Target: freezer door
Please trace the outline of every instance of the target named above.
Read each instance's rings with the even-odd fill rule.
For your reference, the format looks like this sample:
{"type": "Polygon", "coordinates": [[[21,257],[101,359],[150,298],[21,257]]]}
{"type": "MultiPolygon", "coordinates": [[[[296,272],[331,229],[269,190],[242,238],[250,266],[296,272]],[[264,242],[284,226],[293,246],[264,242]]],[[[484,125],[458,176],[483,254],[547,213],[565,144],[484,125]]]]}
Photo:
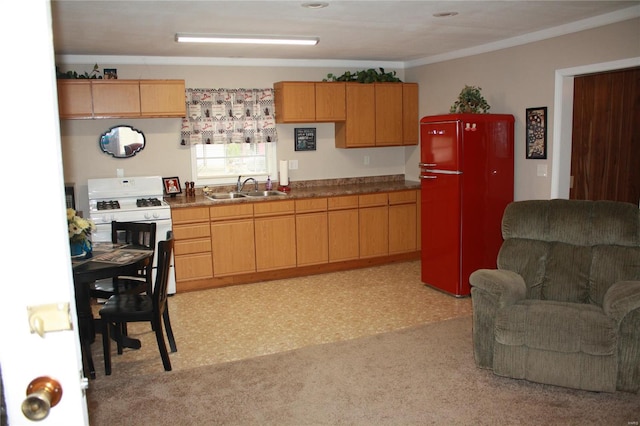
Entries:
{"type": "Polygon", "coordinates": [[[468,283],[465,287],[461,281],[461,218],[460,214],[461,202],[461,194],[460,190],[462,175],[454,174],[423,173],[420,178],[422,183],[421,198],[422,253],[421,278],[424,283],[453,295],[462,296],[469,294],[468,283]]]}
{"type": "Polygon", "coordinates": [[[443,121],[445,122],[421,123],[420,127],[421,137],[421,169],[450,170],[450,171],[461,170],[460,156],[461,154],[461,148],[459,136],[459,121],[443,121]]]}

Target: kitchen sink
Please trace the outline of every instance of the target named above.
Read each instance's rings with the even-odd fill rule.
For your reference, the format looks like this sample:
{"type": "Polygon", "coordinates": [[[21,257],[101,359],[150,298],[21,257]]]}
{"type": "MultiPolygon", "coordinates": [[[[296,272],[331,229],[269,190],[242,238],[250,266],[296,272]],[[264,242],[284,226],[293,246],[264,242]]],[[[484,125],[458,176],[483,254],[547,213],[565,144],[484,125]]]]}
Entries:
{"type": "Polygon", "coordinates": [[[271,190],[269,191],[262,191],[240,192],[214,193],[209,194],[204,196],[212,200],[232,199],[250,197],[267,197],[287,195],[285,192],[271,190]]]}
{"type": "Polygon", "coordinates": [[[246,197],[246,195],[242,193],[234,192],[229,192],[227,193],[214,193],[207,195],[205,197],[213,200],[242,198],[246,197]]]}
{"type": "Polygon", "coordinates": [[[288,195],[284,192],[272,190],[268,190],[266,191],[256,191],[241,193],[249,197],[264,197],[277,196],[288,195]]]}

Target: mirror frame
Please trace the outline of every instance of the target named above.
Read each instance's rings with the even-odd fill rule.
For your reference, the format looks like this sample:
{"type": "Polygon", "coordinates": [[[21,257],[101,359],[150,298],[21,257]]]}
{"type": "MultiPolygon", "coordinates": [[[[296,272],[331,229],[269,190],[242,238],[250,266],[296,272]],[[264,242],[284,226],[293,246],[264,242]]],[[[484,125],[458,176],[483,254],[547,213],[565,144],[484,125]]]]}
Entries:
{"type": "Polygon", "coordinates": [[[146,139],[143,132],[128,125],[118,125],[110,128],[100,136],[98,143],[101,151],[114,157],[115,158],[129,158],[134,156],[144,148],[146,144],[146,139]],[[120,148],[120,137],[119,133],[124,130],[129,131],[133,134],[137,133],[137,141],[142,141],[138,143],[130,143],[121,147],[125,154],[121,154],[118,152],[113,152],[108,148],[114,143],[111,139],[116,139],[117,147],[120,148]],[[129,152],[126,151],[128,147],[129,152]]]}

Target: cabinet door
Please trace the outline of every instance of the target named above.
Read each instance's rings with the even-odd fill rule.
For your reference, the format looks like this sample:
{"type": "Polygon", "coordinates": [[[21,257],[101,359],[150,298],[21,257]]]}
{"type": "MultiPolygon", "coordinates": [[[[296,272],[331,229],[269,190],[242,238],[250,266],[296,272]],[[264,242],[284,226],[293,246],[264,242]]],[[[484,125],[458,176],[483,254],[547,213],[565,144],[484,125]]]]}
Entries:
{"type": "Polygon", "coordinates": [[[93,114],[95,118],[124,117],[140,117],[140,103],[139,80],[124,80],[120,81],[114,80],[103,81],[99,80],[91,80],[93,100],[93,114]]]}
{"type": "Polygon", "coordinates": [[[403,117],[403,145],[417,145],[419,142],[419,92],[417,83],[403,83],[402,113],[403,117]]]}
{"type": "Polygon", "coordinates": [[[60,118],[91,118],[93,113],[92,104],[91,86],[90,81],[62,80],[57,80],[59,114],[60,118]]]}
{"type": "Polygon", "coordinates": [[[315,82],[315,121],[325,121],[329,122],[344,121],[346,118],[345,84],[345,82],[315,82]]]}
{"type": "Polygon", "coordinates": [[[212,222],[211,226],[211,243],[213,255],[214,275],[215,277],[244,273],[255,272],[256,268],[254,237],[254,224],[253,219],[245,219],[246,220],[212,222]]]}
{"type": "Polygon", "coordinates": [[[200,253],[187,256],[174,256],[174,265],[178,290],[180,290],[180,282],[182,282],[190,280],[211,278],[213,276],[211,254],[209,253],[200,253]]]}
{"type": "Polygon", "coordinates": [[[346,83],[346,121],[335,125],[335,146],[341,148],[370,147],[375,146],[375,92],[374,84],[346,83]]]}
{"type": "Polygon", "coordinates": [[[274,84],[275,94],[275,115],[276,123],[288,123],[311,122],[315,121],[315,82],[279,82],[274,84]]]}
{"type": "Polygon", "coordinates": [[[388,254],[388,232],[389,228],[388,217],[388,204],[389,194],[385,192],[361,195],[358,197],[359,207],[359,224],[360,258],[383,256],[388,254]]]}
{"type": "Polygon", "coordinates": [[[325,212],[302,214],[296,216],[296,233],[297,265],[299,266],[328,263],[328,223],[326,211],[325,212]]]}
{"type": "Polygon", "coordinates": [[[417,236],[416,227],[416,219],[417,211],[416,203],[408,204],[393,205],[389,206],[389,254],[412,252],[416,251],[417,236]]]}
{"type": "Polygon", "coordinates": [[[296,267],[296,250],[295,219],[293,215],[286,216],[279,216],[260,218],[255,218],[255,238],[256,268],[257,272],[278,269],[296,267]]]}
{"type": "Polygon", "coordinates": [[[403,113],[402,109],[403,101],[403,85],[400,83],[375,83],[375,136],[376,146],[389,146],[402,145],[403,141],[403,113]]]}
{"type": "Polygon", "coordinates": [[[185,117],[186,113],[185,94],[185,85],[184,80],[140,80],[140,101],[141,115],[144,117],[152,116],[157,117],[185,117]]]}
{"type": "Polygon", "coordinates": [[[359,218],[358,209],[348,209],[344,210],[328,211],[328,233],[329,255],[329,262],[335,262],[358,259],[359,257],[359,218]]]}

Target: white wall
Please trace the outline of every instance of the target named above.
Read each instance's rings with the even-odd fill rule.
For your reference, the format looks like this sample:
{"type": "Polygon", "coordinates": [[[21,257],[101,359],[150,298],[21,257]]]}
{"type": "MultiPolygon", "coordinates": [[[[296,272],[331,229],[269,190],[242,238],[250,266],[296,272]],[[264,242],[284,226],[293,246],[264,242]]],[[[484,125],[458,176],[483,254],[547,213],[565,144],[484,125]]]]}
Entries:
{"type": "MultiPolygon", "coordinates": [[[[481,87],[483,95],[491,106],[490,112],[512,114],[516,117],[515,136],[515,199],[551,199],[552,157],[553,149],[555,70],[636,57],[640,57],[640,19],[634,19],[610,25],[542,41],[474,56],[411,68],[405,70],[405,80],[420,83],[420,116],[446,113],[465,84],[481,87]],[[548,155],[546,160],[525,160],[525,138],[524,117],[526,108],[548,106],[548,155]],[[547,177],[537,177],[538,165],[547,167],[547,177]]],[[[419,151],[407,152],[407,178],[415,178],[417,171],[412,167],[419,162],[419,151]]]]}
{"type": "MultiPolygon", "coordinates": [[[[516,117],[515,199],[545,199],[551,196],[551,167],[553,147],[554,84],[555,70],[640,56],[640,18],[611,25],[488,53],[395,71],[404,81],[420,83],[419,116],[446,113],[465,84],[480,86],[494,113],[510,113],[516,117]],[[525,160],[524,116],[526,108],[548,106],[548,160],[525,160]],[[537,177],[538,165],[547,167],[547,176],[537,177]]],[[[116,168],[123,168],[126,175],[146,175],[179,176],[182,181],[191,180],[190,156],[188,149],[179,146],[179,119],[148,119],[144,120],[64,120],[61,125],[65,181],[77,183],[82,208],[82,197],[86,197],[86,179],[93,177],[115,177],[116,168]],[[112,159],[97,148],[100,134],[115,124],[127,124],[142,130],[147,137],[148,145],[142,153],[131,159],[112,159]]],[[[397,174],[405,174],[409,180],[418,180],[419,147],[341,150],[334,147],[334,124],[312,124],[318,131],[318,147],[316,152],[295,152],[293,145],[293,125],[279,125],[278,155],[280,159],[298,159],[300,169],[290,172],[290,180],[300,180],[397,174]],[[371,156],[370,165],[364,166],[364,155],[371,156]]],[[[275,81],[298,80],[320,81],[329,73],[339,74],[355,68],[299,68],[279,66],[240,66],[126,65],[115,63],[99,63],[100,68],[117,68],[119,78],[136,78],[185,79],[187,87],[235,88],[244,87],[271,87],[275,81]]],[[[91,71],[94,61],[89,60],[86,65],[58,63],[62,70],[91,71]]]]}

